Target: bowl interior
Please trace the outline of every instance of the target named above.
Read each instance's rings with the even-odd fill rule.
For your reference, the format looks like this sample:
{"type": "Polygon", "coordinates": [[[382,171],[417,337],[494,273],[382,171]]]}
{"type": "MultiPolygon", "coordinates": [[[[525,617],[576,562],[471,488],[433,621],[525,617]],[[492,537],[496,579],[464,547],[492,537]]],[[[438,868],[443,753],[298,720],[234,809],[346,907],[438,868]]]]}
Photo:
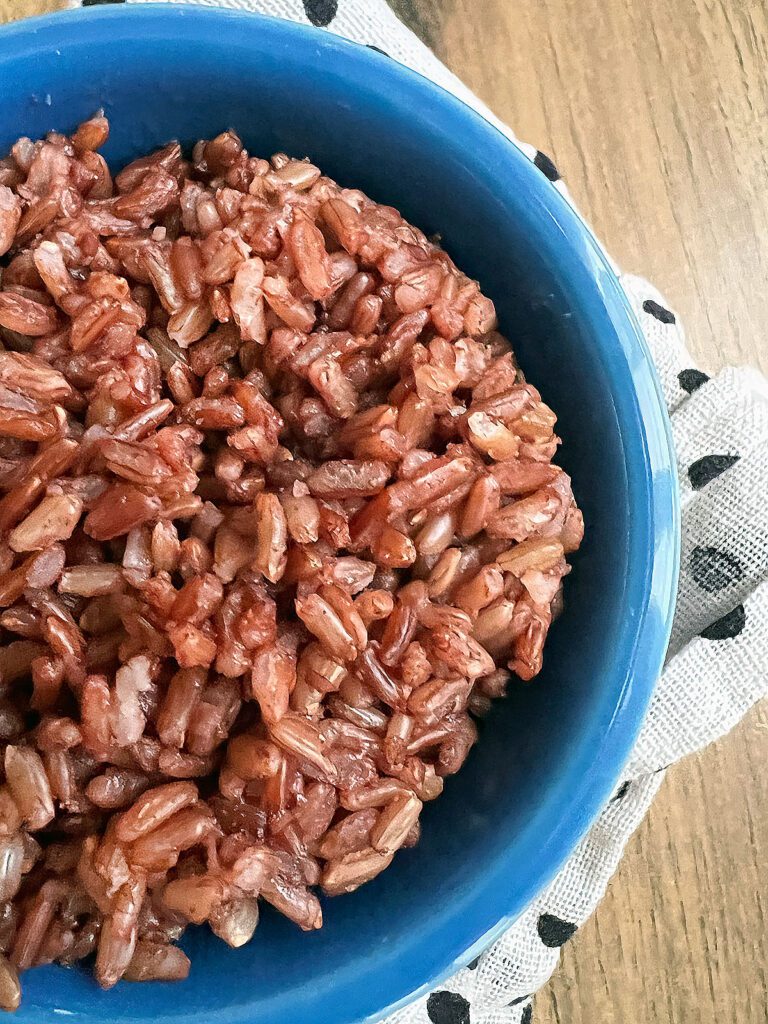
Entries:
{"type": "Polygon", "coordinates": [[[81,1020],[257,1020],[262,1024],[353,1021],[377,1013],[446,971],[473,943],[476,947],[526,904],[576,842],[615,780],[647,700],[665,645],[675,570],[674,492],[664,422],[648,361],[612,275],[563,201],[522,155],[476,115],[385,57],[294,26],[200,9],[97,9],[0,33],[0,152],[21,134],[37,136],[52,128],[67,130],[103,105],[113,124],[105,154],[116,166],[176,136],[187,144],[233,126],[259,155],[280,150],[311,158],[335,178],[397,208],[428,233],[439,232],[454,260],[492,296],[526,373],[559,415],[562,457],[585,515],[588,535],[567,584],[567,610],[551,631],[544,672],[532,686],[517,685],[482,726],[481,741],[442,799],[426,808],[419,848],[399,855],[390,871],[354,895],[326,903],[324,930],[307,936],[268,910],[251,945],[235,952],[196,929],[184,943],[194,956],[190,980],[178,986],[124,984],[102,994],[86,972],[44,968],[27,974],[20,1020],[48,1020],[57,1007],[81,1020]]]}

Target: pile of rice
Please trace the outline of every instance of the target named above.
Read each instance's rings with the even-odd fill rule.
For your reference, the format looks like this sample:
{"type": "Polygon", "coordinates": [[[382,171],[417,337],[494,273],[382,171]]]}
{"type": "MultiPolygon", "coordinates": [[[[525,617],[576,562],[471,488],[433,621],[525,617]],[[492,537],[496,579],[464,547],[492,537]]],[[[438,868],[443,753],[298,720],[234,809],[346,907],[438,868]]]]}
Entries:
{"type": "Polygon", "coordinates": [[[234,132],[197,144],[189,161],[176,143],[135,162],[114,177],[97,150],[108,139],[108,121],[97,115],[68,137],[21,138],[0,165],[0,763],[0,1006],[14,1010],[20,999],[18,971],[50,961],[70,964],[95,952],[98,982],[185,978],[190,962],[175,943],[189,922],[204,923],[232,947],[251,939],[262,898],[306,930],[323,923],[316,887],[331,895],[348,892],[382,872],[399,849],[418,842],[420,810],[462,764],[477,736],[473,719],[503,694],[510,672],[527,681],[540,670],[543,646],[583,524],[566,474],[553,464],[555,416],[519,371],[489,298],[399,212],[331,181],[307,160],[250,157],[234,132]]]}

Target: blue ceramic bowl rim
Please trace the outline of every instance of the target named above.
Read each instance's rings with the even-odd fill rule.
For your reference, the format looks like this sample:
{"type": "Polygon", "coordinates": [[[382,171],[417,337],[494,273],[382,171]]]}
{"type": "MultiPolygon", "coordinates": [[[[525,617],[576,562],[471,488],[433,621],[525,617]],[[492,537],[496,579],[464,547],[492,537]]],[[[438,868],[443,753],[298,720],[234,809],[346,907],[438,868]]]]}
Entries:
{"type": "MultiPolygon", "coordinates": [[[[408,991],[403,993],[403,965],[391,958],[378,970],[370,991],[391,991],[401,993],[387,1006],[371,1005],[365,1021],[377,1020],[429,990],[473,958],[501,934],[547,884],[577,844],[613,790],[639,730],[665,656],[671,628],[680,559],[680,507],[671,428],[658,377],[647,346],[628,299],[603,250],[579,215],[513,142],[483,116],[433,82],[375,50],[312,27],[255,14],[193,4],[174,5],[151,3],[132,6],[97,6],[43,16],[0,27],[0,64],[21,49],[29,56],[65,47],[67,31],[76,33],[79,41],[103,42],[103,33],[133,26],[147,43],[182,35],[199,38],[202,27],[214,32],[251,30],[258,24],[258,45],[322,47],[352,89],[358,79],[388,81],[398,90],[398,97],[436,132],[462,131],[468,152],[483,153],[483,174],[501,190],[522,182],[540,213],[542,231],[555,231],[562,240],[564,261],[592,277],[595,289],[586,302],[596,321],[609,320],[611,331],[593,336],[617,392],[628,389],[635,403],[637,436],[624,443],[628,474],[643,481],[647,505],[633,510],[631,535],[635,552],[644,541],[646,551],[655,552],[645,565],[637,567],[641,611],[631,642],[624,645],[625,681],[587,781],[573,787],[579,798],[568,805],[549,808],[552,834],[526,879],[518,876],[514,899],[499,907],[496,898],[507,864],[503,854],[479,878],[463,928],[451,935],[450,953],[441,972],[427,977],[411,964],[408,991]],[[660,613],[655,618],[647,615],[651,605],[660,613]],[[655,486],[655,479],[668,481],[666,487],[655,486]]],[[[254,1005],[249,1003],[204,1016],[215,1024],[250,1024],[254,1005]]],[[[322,1019],[335,1024],[345,1021],[343,986],[336,994],[334,1013],[322,1019]]],[[[310,1024],[311,1018],[300,1013],[290,1018],[293,1024],[310,1024]]],[[[108,1021],[141,1021],[132,1015],[108,1021]]],[[[355,986],[366,982],[353,978],[347,984],[355,986]]]]}

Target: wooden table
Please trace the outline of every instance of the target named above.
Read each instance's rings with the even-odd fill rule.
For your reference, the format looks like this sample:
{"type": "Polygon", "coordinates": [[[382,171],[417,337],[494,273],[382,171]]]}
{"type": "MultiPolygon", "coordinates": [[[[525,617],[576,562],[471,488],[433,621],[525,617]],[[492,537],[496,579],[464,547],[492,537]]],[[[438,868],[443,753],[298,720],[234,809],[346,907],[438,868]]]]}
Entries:
{"type": "MultiPolygon", "coordinates": [[[[768,9],[762,0],[390,0],[400,16],[521,136],[551,155],[601,238],[624,268],[647,276],[660,286],[687,326],[691,350],[710,373],[725,363],[755,363],[768,373],[768,250],[761,243],[768,235],[768,9]]],[[[564,949],[561,967],[535,1001],[535,1024],[763,1024],[768,1018],[768,910],[765,883],[768,848],[768,710],[763,705],[725,739],[671,770],[646,820],[635,836],[599,910],[564,949]]],[[[63,0],[0,0],[0,21],[63,5],[63,0]]]]}

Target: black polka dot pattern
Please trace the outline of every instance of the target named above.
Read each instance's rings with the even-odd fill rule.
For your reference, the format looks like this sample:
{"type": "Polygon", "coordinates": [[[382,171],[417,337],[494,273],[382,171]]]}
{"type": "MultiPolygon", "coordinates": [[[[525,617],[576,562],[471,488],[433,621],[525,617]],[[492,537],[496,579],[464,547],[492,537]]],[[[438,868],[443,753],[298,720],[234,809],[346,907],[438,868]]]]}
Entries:
{"type": "Polygon", "coordinates": [[[723,640],[736,638],[743,630],[746,623],[746,613],[743,605],[739,604],[731,611],[714,622],[699,633],[702,638],[709,640],[723,640]]]}
{"type": "Polygon", "coordinates": [[[532,1004],[529,1003],[524,1009],[520,1020],[520,1024],[531,1024],[532,1020],[532,1004]]]}
{"type": "Polygon", "coordinates": [[[654,301],[649,299],[643,302],[643,310],[650,315],[664,324],[674,324],[676,321],[675,315],[669,310],[654,301]]]}
{"type": "Polygon", "coordinates": [[[427,1001],[427,1013],[432,1024],[470,1024],[469,1002],[460,994],[443,990],[431,994],[427,1001]]]}
{"type": "Polygon", "coordinates": [[[559,947],[569,940],[577,930],[577,925],[561,919],[553,915],[547,913],[540,915],[537,924],[537,930],[542,942],[548,947],[553,948],[559,947]]]}
{"type": "Polygon", "coordinates": [[[740,456],[728,454],[712,454],[704,457],[691,464],[688,470],[688,474],[691,485],[696,490],[700,490],[713,480],[739,461],[740,456]]]}
{"type": "Polygon", "coordinates": [[[308,18],[312,24],[318,27],[325,27],[329,25],[337,13],[338,7],[338,0],[303,0],[304,9],[308,18]]]}
{"type": "Polygon", "coordinates": [[[733,555],[711,546],[695,546],[691,552],[689,564],[692,577],[699,587],[709,593],[715,593],[723,590],[744,577],[744,569],[739,560],[733,555]]]}
{"type": "Polygon", "coordinates": [[[540,151],[537,151],[534,160],[535,166],[552,182],[558,181],[561,177],[556,166],[550,157],[540,151]]]}
{"type": "Polygon", "coordinates": [[[627,794],[629,790],[631,785],[630,781],[626,780],[621,785],[614,796],[612,801],[619,801],[623,799],[627,794]]]}
{"type": "Polygon", "coordinates": [[[700,370],[691,368],[681,371],[678,375],[678,380],[682,389],[689,394],[691,394],[711,379],[709,376],[700,370]]]}

